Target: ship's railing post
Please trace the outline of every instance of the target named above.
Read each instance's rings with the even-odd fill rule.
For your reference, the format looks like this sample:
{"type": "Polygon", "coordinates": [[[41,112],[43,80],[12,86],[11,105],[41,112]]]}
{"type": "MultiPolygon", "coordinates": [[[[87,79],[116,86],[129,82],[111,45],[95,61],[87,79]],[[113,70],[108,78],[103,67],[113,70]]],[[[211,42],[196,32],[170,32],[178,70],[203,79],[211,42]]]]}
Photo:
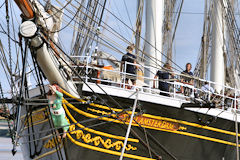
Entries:
{"type": "Polygon", "coordinates": [[[122,150],[121,155],[119,159],[120,160],[124,159],[123,158],[124,152],[125,152],[125,148],[127,144],[128,139],[130,132],[132,123],[136,108],[138,99],[138,94],[139,92],[137,88],[136,90],[136,99],[135,99],[133,107],[132,112],[129,123],[125,138],[124,143],[122,150]]]}
{"type": "Polygon", "coordinates": [[[125,61],[124,65],[124,69],[123,78],[123,88],[127,87],[126,86],[126,67],[127,65],[125,61]]]}
{"type": "MultiPolygon", "coordinates": [[[[149,90],[151,94],[152,92],[152,88],[151,83],[152,85],[151,81],[152,81],[151,77],[149,77],[150,81],[149,86],[149,90]]],[[[155,67],[148,67],[149,71],[153,70],[151,69],[155,67]]]]}
{"type": "Polygon", "coordinates": [[[222,92],[222,108],[224,111],[224,107],[225,103],[224,105],[225,97],[225,87],[226,86],[222,85],[222,89],[223,87],[222,92]]]}
{"type": "Polygon", "coordinates": [[[173,91],[173,96],[175,99],[176,93],[176,84],[174,80],[173,89],[174,93],[173,91]]]}
{"type": "Polygon", "coordinates": [[[239,147],[238,132],[238,124],[237,115],[238,117],[237,110],[237,98],[236,94],[237,96],[236,88],[235,86],[235,90],[234,95],[235,93],[234,98],[234,107],[233,111],[234,109],[235,119],[235,124],[236,138],[236,156],[237,158],[235,159],[239,160],[239,147]]]}
{"type": "Polygon", "coordinates": [[[89,56],[87,56],[86,59],[87,59],[86,64],[86,76],[85,81],[87,84],[88,80],[88,66],[89,60],[89,56]]]}
{"type": "Polygon", "coordinates": [[[210,88],[211,84],[210,83],[212,82],[208,83],[208,101],[210,101],[211,97],[210,92],[210,88]]]}

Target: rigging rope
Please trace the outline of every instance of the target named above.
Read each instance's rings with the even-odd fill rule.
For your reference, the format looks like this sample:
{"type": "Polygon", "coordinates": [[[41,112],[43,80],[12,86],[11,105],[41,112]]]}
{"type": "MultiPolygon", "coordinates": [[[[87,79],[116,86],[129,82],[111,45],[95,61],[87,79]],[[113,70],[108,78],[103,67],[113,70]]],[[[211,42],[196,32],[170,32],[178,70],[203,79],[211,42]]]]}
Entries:
{"type": "Polygon", "coordinates": [[[0,7],[1,9],[5,3],[4,1],[3,3],[0,7]]]}
{"type": "Polygon", "coordinates": [[[153,74],[155,74],[154,72],[153,74]]]}
{"type": "Polygon", "coordinates": [[[10,32],[10,27],[9,22],[10,24],[9,19],[10,19],[9,15],[9,12],[8,7],[9,9],[8,4],[8,0],[5,0],[6,12],[7,29],[8,41],[8,46],[9,58],[9,62],[10,68],[9,66],[10,71],[10,75],[11,83],[10,87],[11,89],[11,94],[13,97],[13,86],[14,84],[12,76],[12,60],[11,47],[10,32]]]}
{"type": "MultiPolygon", "coordinates": [[[[125,54],[122,52],[118,49],[109,43],[108,41],[112,41],[110,39],[107,41],[102,38],[102,36],[100,37],[99,38],[112,47],[116,50],[118,50],[116,51],[122,54],[125,54]]],[[[151,57],[149,58],[153,60],[154,58],[148,54],[142,51],[142,53],[144,53],[147,57],[151,57]]],[[[165,63],[159,60],[156,60],[162,63],[165,63]]],[[[84,31],[77,31],[83,34],[82,32],[84,31]]],[[[158,65],[161,69],[163,67],[159,65],[158,65]]],[[[118,45],[117,42],[114,44],[118,45]]],[[[147,70],[149,70],[148,67],[147,70]]],[[[140,65],[143,67],[141,64],[140,65]]],[[[177,70],[176,67],[175,69],[177,70]]],[[[88,34],[87,36],[89,36],[88,34]]],[[[144,57],[143,59],[145,59],[144,57]]],[[[155,74],[154,72],[153,74],[155,74]]]]}
{"type": "Polygon", "coordinates": [[[174,40],[175,39],[175,35],[177,28],[180,17],[181,13],[182,13],[182,9],[184,1],[185,0],[181,0],[180,10],[179,11],[176,23],[174,30],[174,32],[172,38],[172,44],[174,40]]]}
{"type": "MultiPolygon", "coordinates": [[[[165,63],[161,61],[157,59],[156,59],[148,54],[142,51],[143,50],[138,50],[140,51],[145,55],[147,56],[145,57],[149,57],[149,59],[153,61],[153,62],[157,64],[158,67],[162,68],[163,67],[156,62],[159,62],[163,64],[165,63]]],[[[103,22],[104,24],[116,33],[121,37],[125,39],[123,36],[124,35],[121,35],[111,27],[103,22]]],[[[180,72],[182,72],[183,69],[181,70],[176,69],[178,68],[172,67],[174,69],[180,72]]],[[[103,41],[110,45],[107,41],[102,38],[102,36],[101,35],[100,39],[105,40],[103,41]]],[[[139,38],[141,38],[145,41],[151,45],[149,46],[155,47],[152,45],[148,42],[142,37],[139,38]]],[[[120,53],[122,53],[119,49],[115,49],[120,53]]],[[[55,0],[61,5],[63,5],[57,0],[55,0]]],[[[156,50],[160,52],[160,51],[156,49],[156,46],[155,48],[156,50]]],[[[73,6],[75,5],[70,4],[73,6]]],[[[84,6],[81,7],[85,8],[84,6]]],[[[165,56],[162,52],[160,53],[163,54],[165,56]]],[[[76,5],[75,8],[77,8],[76,5]]],[[[128,43],[131,44],[131,42],[128,43]]],[[[174,61],[173,63],[175,64],[174,61]]],[[[78,1],[77,3],[79,3],[78,1]]],[[[80,5],[82,5],[81,3],[80,5]]],[[[85,14],[84,12],[83,14],[85,14]]],[[[97,16],[96,18],[98,18],[97,16]]],[[[107,29],[106,27],[105,29],[107,29]]]]}
{"type": "MultiPolygon", "coordinates": [[[[139,136],[138,135],[133,129],[132,131],[137,138],[147,147],[149,147],[145,141],[144,143],[144,140],[139,136]]],[[[83,100],[79,99],[74,97],[68,93],[66,91],[62,90],[65,95],[66,93],[66,95],[79,101],[79,102],[83,102],[83,100]]],[[[91,126],[86,127],[82,126],[79,126],[79,127],[84,129],[85,128],[93,127],[96,126],[108,123],[108,120],[107,122],[103,122],[98,124],[95,124],[91,126]]],[[[120,114],[123,112],[126,112],[128,110],[132,110],[130,109],[126,109],[124,110],[120,110],[120,112],[116,112],[116,110],[114,113],[110,113],[113,115],[120,114]]],[[[151,148],[149,148],[157,158],[158,157],[160,156],[151,148]]],[[[100,119],[105,117],[106,116],[110,116],[110,114],[106,115],[104,115],[102,116],[96,117],[96,119],[100,119]]],[[[73,107],[75,107],[70,104],[71,103],[67,103],[67,106],[72,106],[72,107],[70,108],[74,109],[73,107]]],[[[66,111],[69,117],[70,116],[71,120],[71,115],[68,114],[68,112],[69,112],[66,107],[65,108],[66,111]]],[[[85,120],[85,122],[87,122],[94,120],[93,119],[92,117],[91,119],[85,120]]],[[[84,121],[81,121],[82,122],[72,123],[75,124],[83,123],[84,121]]],[[[98,105],[96,104],[90,103],[92,104],[89,104],[93,106],[98,105]]],[[[117,120],[115,119],[114,119],[109,122],[111,122],[117,120]]],[[[125,121],[121,120],[123,123],[124,125],[125,123],[125,121]]],[[[110,136],[108,135],[103,135],[108,137],[110,136]]],[[[47,138],[46,137],[46,136],[42,138],[41,139],[47,138]]],[[[66,106],[64,102],[63,104],[64,106],[66,106]]],[[[133,140],[128,139],[131,141],[133,140]]],[[[108,106],[107,108],[109,108],[108,106]]],[[[116,117],[115,115],[114,117],[116,117]]],[[[94,132],[96,132],[95,130],[94,132]]],[[[112,138],[114,138],[113,136],[112,138]]]]}
{"type": "Polygon", "coordinates": [[[128,8],[126,4],[126,2],[127,1],[123,0],[124,4],[127,14],[129,21],[131,25],[133,31],[133,25],[131,20],[130,17],[128,10],[128,8]]]}
{"type": "MultiPolygon", "coordinates": [[[[162,56],[163,56],[167,59],[169,58],[158,49],[144,38],[140,35],[140,39],[141,37],[146,43],[152,47],[157,51],[160,52],[162,56]]],[[[106,7],[106,11],[108,12],[117,19],[128,28],[132,31],[134,32],[134,30],[125,23],[115,15],[108,9],[106,7]]],[[[179,67],[179,69],[183,70],[180,66],[171,60],[170,61],[177,67],[179,67]]],[[[74,0],[76,1],[78,0],[74,0]]],[[[93,0],[95,1],[97,0],[93,0]]]]}
{"type": "MultiPolygon", "coordinates": [[[[99,116],[95,118],[90,118],[86,120],[79,121],[75,123],[74,121],[74,123],[70,123],[70,125],[66,125],[59,127],[53,127],[49,129],[43,130],[40,131],[35,134],[38,134],[45,133],[50,131],[59,129],[64,127],[73,125],[82,124],[94,121],[99,120],[102,118],[107,117],[115,117],[115,115],[121,114],[127,112],[125,111],[129,111],[132,109],[125,109],[123,110],[118,112],[114,112],[109,114],[99,116]]],[[[65,102],[67,103],[63,103],[63,105],[66,112],[67,108],[67,107],[64,106],[70,106],[68,105],[73,103],[65,102]]],[[[20,135],[20,137],[24,137],[29,136],[34,134],[36,133],[33,133],[29,134],[24,134],[20,135]]],[[[85,130],[86,129],[91,128],[88,126],[83,126],[85,127],[80,127],[85,130]]],[[[63,101],[66,101],[64,98],[63,101]]],[[[116,120],[117,120],[117,118],[113,119],[116,120]]],[[[66,115],[70,116],[69,114],[66,115]]]]}
{"type": "MultiPolygon", "coordinates": [[[[10,111],[9,114],[7,117],[8,129],[10,136],[12,144],[14,144],[14,139],[13,132],[11,128],[10,121],[10,111]]],[[[7,115],[7,110],[6,105],[3,99],[4,99],[4,95],[1,83],[0,81],[0,96],[2,100],[1,104],[3,105],[4,111],[7,115]]]]}
{"type": "MultiPolygon", "coordinates": [[[[95,95],[102,100],[103,100],[103,101],[110,110],[112,111],[112,110],[111,106],[110,108],[107,102],[102,99],[100,95],[96,94],[92,88],[87,84],[75,70],[61,57],[60,57],[62,60],[73,72],[79,78],[87,85],[94,95],[95,95]]],[[[56,43],[52,41],[55,46],[63,53],[64,53],[64,55],[68,57],[68,58],[72,63],[76,65],[75,61],[72,60],[71,57],[68,56],[56,43]]],[[[119,107],[123,109],[123,107],[116,101],[103,90],[102,87],[97,84],[96,84],[106,95],[112,99],[114,103],[118,105],[119,107]]],[[[173,157],[171,153],[161,145],[159,146],[162,148],[164,148],[164,151],[173,157]]],[[[139,137],[137,133],[132,129],[131,130],[134,134],[134,135],[139,137]]],[[[133,120],[139,125],[141,129],[144,128],[140,125],[142,124],[137,123],[135,119],[133,120]]],[[[121,120],[125,125],[125,121],[124,121],[120,119],[121,120]]],[[[158,141],[157,144],[160,144],[158,141]]],[[[45,39],[46,43],[49,43],[46,41],[45,39]]],[[[51,40],[50,36],[49,39],[51,40]]],[[[49,46],[51,46],[50,43],[49,46]]],[[[72,98],[74,98],[73,96],[72,98]]],[[[55,50],[54,51],[55,53],[55,50]]],[[[90,78],[91,80],[91,77],[90,78]]]]}

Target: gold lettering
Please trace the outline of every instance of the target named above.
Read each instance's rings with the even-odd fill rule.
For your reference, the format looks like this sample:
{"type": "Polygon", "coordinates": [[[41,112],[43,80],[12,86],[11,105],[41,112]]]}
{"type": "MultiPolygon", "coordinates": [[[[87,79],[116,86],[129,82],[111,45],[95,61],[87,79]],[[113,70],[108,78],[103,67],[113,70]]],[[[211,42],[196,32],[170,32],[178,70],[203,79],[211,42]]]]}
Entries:
{"type": "Polygon", "coordinates": [[[45,119],[45,115],[44,112],[39,112],[41,113],[38,113],[34,115],[33,115],[27,119],[25,119],[25,123],[24,121],[25,125],[27,125],[27,123],[31,124],[32,123],[36,123],[34,122],[40,121],[45,119]]]}
{"type": "Polygon", "coordinates": [[[141,118],[139,122],[142,126],[143,123],[143,118],[141,118]]]}
{"type": "Polygon", "coordinates": [[[152,121],[151,125],[153,128],[155,121],[153,118],[152,121]]]}
{"type": "Polygon", "coordinates": [[[140,117],[139,116],[135,117],[135,121],[132,122],[136,124],[136,122],[138,122],[139,123],[140,120],[140,117]],[[135,122],[135,121],[137,121],[135,122]]]}
{"type": "Polygon", "coordinates": [[[158,128],[161,128],[162,121],[159,121],[157,125],[158,128]]]}
{"type": "Polygon", "coordinates": [[[165,127],[167,130],[169,127],[169,122],[166,122],[165,127]]]}
{"type": "Polygon", "coordinates": [[[158,127],[158,124],[157,126],[158,122],[157,120],[156,120],[153,126],[156,127],[158,127]]]}
{"type": "Polygon", "coordinates": [[[147,125],[147,121],[148,122],[146,118],[142,118],[144,119],[144,125],[147,125]]]}
{"type": "MultiPolygon", "coordinates": [[[[56,137],[54,141],[53,137],[51,140],[50,138],[46,144],[44,144],[45,149],[46,148],[54,148],[55,146],[56,141],[57,143],[56,139],[56,137]]],[[[61,141],[62,140],[58,139],[58,143],[61,143],[61,141]]]]}
{"type": "Polygon", "coordinates": [[[147,125],[150,125],[151,119],[147,119],[147,125]]]}
{"type": "Polygon", "coordinates": [[[164,120],[163,123],[162,122],[161,128],[165,128],[165,126],[166,122],[164,120]]]}
{"type": "Polygon", "coordinates": [[[174,125],[175,124],[171,123],[170,122],[169,129],[174,129],[174,125]]]}

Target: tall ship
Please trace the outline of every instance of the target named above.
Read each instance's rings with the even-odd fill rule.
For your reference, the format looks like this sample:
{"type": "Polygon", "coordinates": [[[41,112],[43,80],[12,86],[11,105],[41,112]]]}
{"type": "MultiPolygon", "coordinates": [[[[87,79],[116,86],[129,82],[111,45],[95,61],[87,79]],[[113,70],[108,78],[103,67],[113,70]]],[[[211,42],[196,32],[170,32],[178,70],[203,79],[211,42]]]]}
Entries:
{"type": "Polygon", "coordinates": [[[0,22],[0,37],[1,69],[2,77],[0,81],[0,116],[5,117],[8,123],[9,131],[13,146],[12,153],[16,153],[16,147],[20,146],[24,159],[45,160],[57,159],[70,160],[130,159],[163,160],[239,160],[239,131],[240,113],[239,109],[240,91],[239,55],[240,41],[238,1],[232,0],[206,0],[201,2],[204,7],[203,18],[202,34],[198,58],[194,60],[197,64],[191,73],[192,64],[186,63],[186,70],[174,61],[174,46],[178,25],[181,21],[181,17],[184,0],[143,0],[129,1],[123,0],[123,9],[117,6],[119,1],[111,0],[6,0],[0,4],[0,10],[4,15],[5,19],[0,22]],[[57,125],[57,118],[61,113],[66,125],[57,125]],[[129,15],[134,3],[135,15],[129,15]],[[61,100],[48,98],[53,94],[61,100]],[[117,8],[115,14],[111,7],[115,4],[117,8]],[[121,17],[121,12],[126,12],[127,17],[121,17]],[[123,30],[133,38],[128,39],[123,30]]]}

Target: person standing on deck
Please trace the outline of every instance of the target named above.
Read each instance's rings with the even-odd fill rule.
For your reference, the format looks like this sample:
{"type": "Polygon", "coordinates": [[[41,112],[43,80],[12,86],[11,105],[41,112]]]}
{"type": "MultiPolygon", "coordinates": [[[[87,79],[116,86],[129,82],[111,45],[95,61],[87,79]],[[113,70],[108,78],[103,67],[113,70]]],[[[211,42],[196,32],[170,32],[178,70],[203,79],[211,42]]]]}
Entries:
{"type": "MultiPolygon", "coordinates": [[[[155,82],[158,76],[159,81],[158,79],[159,84],[158,82],[158,87],[161,91],[168,92],[169,92],[169,83],[165,82],[164,80],[170,79],[173,75],[170,73],[172,70],[172,69],[169,63],[165,63],[163,67],[164,69],[164,71],[162,71],[158,70],[154,78],[153,87],[154,89],[155,87],[155,82]]],[[[160,95],[169,96],[169,94],[167,93],[160,92],[160,95]]]]}
{"type": "MultiPolygon", "coordinates": [[[[186,70],[185,70],[181,73],[189,76],[193,76],[193,73],[191,71],[192,67],[191,63],[187,63],[186,66],[186,70]]],[[[193,84],[193,79],[188,77],[183,76],[182,80],[185,82],[192,84],[193,84]]]]}
{"type": "MultiPolygon", "coordinates": [[[[132,54],[134,47],[133,45],[127,47],[127,53],[124,55],[123,56],[121,62],[120,71],[122,72],[126,71],[127,75],[126,73],[125,82],[126,84],[130,84],[128,82],[129,78],[134,86],[136,85],[136,71],[138,68],[138,66],[136,66],[136,56],[132,54]],[[126,61],[127,62],[132,64],[127,64],[125,65],[126,61]],[[126,68],[123,67],[127,66],[126,67],[126,68]]],[[[128,88],[128,85],[126,85],[125,88],[128,88]]]]}
{"type": "MultiPolygon", "coordinates": [[[[53,122],[55,128],[59,129],[61,128],[63,129],[63,133],[62,138],[65,138],[66,136],[66,134],[69,128],[69,124],[66,118],[65,111],[62,105],[62,101],[63,95],[61,92],[60,88],[56,85],[49,85],[49,91],[47,95],[49,105],[52,118],[53,122]]],[[[60,138],[59,132],[57,130],[58,137],[60,138]]]]}
{"type": "MultiPolygon", "coordinates": [[[[187,63],[186,66],[186,70],[185,70],[180,74],[182,74],[187,76],[182,76],[181,81],[182,82],[188,83],[189,85],[193,85],[193,79],[190,77],[194,75],[193,74],[191,71],[192,67],[191,63],[187,63]]],[[[190,95],[192,91],[191,90],[191,89],[185,87],[181,87],[181,91],[184,92],[184,95],[190,95]]]]}

